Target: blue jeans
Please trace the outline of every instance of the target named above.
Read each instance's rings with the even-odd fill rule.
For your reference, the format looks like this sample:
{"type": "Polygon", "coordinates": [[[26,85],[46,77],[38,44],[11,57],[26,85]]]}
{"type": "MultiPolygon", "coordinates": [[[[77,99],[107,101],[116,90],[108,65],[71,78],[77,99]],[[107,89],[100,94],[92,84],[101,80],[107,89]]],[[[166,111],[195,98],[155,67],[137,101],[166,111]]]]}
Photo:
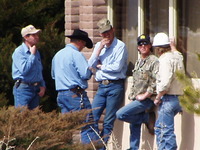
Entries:
{"type": "Polygon", "coordinates": [[[133,150],[138,150],[139,148],[140,140],[141,124],[148,121],[148,113],[145,112],[146,110],[151,108],[154,104],[152,100],[150,99],[146,99],[142,101],[140,101],[136,100],[132,101],[128,104],[124,106],[120,109],[117,111],[116,115],[119,120],[124,121],[130,123],[130,149],[133,150]]]}
{"type": "Polygon", "coordinates": [[[124,95],[124,82],[123,80],[116,83],[110,83],[107,85],[102,84],[100,83],[92,104],[94,119],[96,123],[96,127],[95,128],[103,139],[106,144],[109,139],[110,135],[113,129],[115,118],[116,120],[116,113],[123,101],[124,95]],[[103,126],[103,129],[101,133],[99,133],[98,122],[104,110],[105,109],[106,109],[103,126]]]}
{"type": "MultiPolygon", "coordinates": [[[[83,95],[83,105],[81,108],[81,95],[73,92],[74,91],[65,90],[67,91],[60,91],[58,92],[57,101],[58,106],[61,108],[61,112],[64,113],[72,112],[75,111],[79,111],[85,109],[91,109],[91,104],[89,100],[86,92],[84,90],[83,95]]],[[[84,144],[88,144],[91,142],[90,139],[93,141],[96,140],[97,140],[97,136],[95,132],[93,131],[94,127],[94,123],[93,125],[94,120],[92,114],[93,113],[91,113],[87,115],[85,119],[85,122],[88,123],[92,122],[92,123],[87,125],[83,127],[82,126],[81,133],[81,142],[84,144]]]]}
{"type": "Polygon", "coordinates": [[[181,105],[180,107],[178,96],[172,95],[164,95],[162,98],[162,102],[159,107],[158,113],[158,117],[156,121],[156,127],[155,132],[156,136],[156,140],[158,148],[158,150],[165,150],[163,149],[170,150],[177,150],[176,137],[174,133],[174,117],[177,113],[181,111],[181,105]]]}
{"type": "Polygon", "coordinates": [[[16,88],[16,85],[14,85],[13,90],[14,99],[14,103],[15,107],[27,106],[29,109],[33,109],[37,107],[38,105],[39,107],[39,97],[38,93],[40,90],[39,86],[35,86],[29,85],[22,83],[16,88]]]}

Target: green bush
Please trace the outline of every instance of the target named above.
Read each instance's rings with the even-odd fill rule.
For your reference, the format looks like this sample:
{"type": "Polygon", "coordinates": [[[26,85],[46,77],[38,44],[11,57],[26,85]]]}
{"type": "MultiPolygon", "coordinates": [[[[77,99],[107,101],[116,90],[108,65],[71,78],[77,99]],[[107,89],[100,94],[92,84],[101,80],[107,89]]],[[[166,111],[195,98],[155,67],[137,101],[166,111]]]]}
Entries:
{"type": "Polygon", "coordinates": [[[65,44],[64,39],[64,0],[13,0],[0,0],[0,54],[1,52],[0,59],[0,94],[1,92],[0,101],[0,107],[5,106],[14,105],[12,90],[14,82],[11,75],[12,55],[15,48],[22,43],[21,31],[22,27],[27,25],[32,24],[37,28],[42,29],[40,44],[38,47],[41,53],[42,57],[44,79],[46,83],[47,89],[45,96],[41,101],[41,105],[43,110],[47,112],[57,109],[56,100],[56,94],[55,89],[54,82],[51,78],[51,60],[54,55],[59,49],[63,48],[65,44]],[[3,94],[6,97],[2,97],[3,94]]]}
{"type": "Polygon", "coordinates": [[[194,113],[198,115],[200,115],[200,89],[196,88],[193,83],[191,78],[197,79],[197,77],[195,73],[193,73],[192,78],[187,76],[187,75],[184,74],[180,72],[178,72],[176,73],[178,78],[181,82],[183,85],[183,95],[179,96],[181,106],[188,112],[190,113],[194,113]]]}

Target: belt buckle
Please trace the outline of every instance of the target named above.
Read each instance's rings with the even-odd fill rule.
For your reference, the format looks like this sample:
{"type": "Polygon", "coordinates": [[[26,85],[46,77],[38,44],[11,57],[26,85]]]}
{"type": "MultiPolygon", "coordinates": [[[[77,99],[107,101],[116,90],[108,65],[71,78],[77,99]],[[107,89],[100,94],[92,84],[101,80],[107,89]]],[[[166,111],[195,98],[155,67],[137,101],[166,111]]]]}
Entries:
{"type": "Polygon", "coordinates": [[[38,84],[38,82],[33,83],[33,86],[37,86],[38,84]]]}
{"type": "Polygon", "coordinates": [[[103,79],[102,84],[107,85],[110,83],[109,80],[104,80],[103,79]]]}

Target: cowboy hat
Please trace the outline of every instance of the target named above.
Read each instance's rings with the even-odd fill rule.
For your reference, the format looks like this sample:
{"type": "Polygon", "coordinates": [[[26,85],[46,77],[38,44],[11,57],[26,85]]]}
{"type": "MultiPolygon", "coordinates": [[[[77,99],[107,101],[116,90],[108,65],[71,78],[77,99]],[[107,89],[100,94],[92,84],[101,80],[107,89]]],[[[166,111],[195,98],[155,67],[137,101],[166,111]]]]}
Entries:
{"type": "Polygon", "coordinates": [[[93,44],[91,40],[88,36],[88,33],[84,31],[79,29],[75,29],[73,33],[71,34],[73,35],[66,35],[66,37],[71,38],[78,39],[82,40],[86,42],[86,47],[88,48],[92,48],[93,46],[93,44]]]}

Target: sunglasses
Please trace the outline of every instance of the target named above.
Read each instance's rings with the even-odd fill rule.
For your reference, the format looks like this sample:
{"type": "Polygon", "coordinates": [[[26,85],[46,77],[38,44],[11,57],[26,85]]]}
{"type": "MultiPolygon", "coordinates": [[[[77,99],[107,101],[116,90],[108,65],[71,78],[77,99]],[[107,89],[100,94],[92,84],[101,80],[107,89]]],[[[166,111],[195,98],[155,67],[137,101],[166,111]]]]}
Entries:
{"type": "Polygon", "coordinates": [[[138,46],[147,45],[150,43],[144,41],[142,43],[141,41],[138,45],[138,46]]]}

